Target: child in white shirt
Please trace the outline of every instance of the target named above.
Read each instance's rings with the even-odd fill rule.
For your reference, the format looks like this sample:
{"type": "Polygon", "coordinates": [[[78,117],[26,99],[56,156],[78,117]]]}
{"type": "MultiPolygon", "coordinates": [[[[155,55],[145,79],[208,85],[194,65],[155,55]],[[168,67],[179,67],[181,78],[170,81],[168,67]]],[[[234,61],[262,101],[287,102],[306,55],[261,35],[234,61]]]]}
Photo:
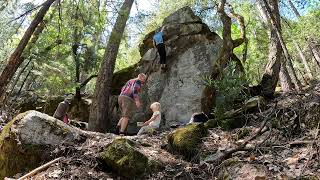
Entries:
{"type": "Polygon", "coordinates": [[[143,124],[143,126],[139,131],[137,135],[146,134],[152,134],[155,130],[159,128],[161,120],[161,114],[160,112],[161,106],[159,102],[155,102],[150,105],[150,108],[153,112],[153,114],[151,118],[143,124]]]}

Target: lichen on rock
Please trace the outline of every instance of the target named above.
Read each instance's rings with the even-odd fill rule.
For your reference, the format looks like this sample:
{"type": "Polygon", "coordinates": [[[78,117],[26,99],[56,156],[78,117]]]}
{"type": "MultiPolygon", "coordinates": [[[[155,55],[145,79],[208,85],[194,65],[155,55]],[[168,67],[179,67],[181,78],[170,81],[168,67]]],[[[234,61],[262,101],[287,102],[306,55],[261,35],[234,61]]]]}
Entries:
{"type": "Polygon", "coordinates": [[[195,124],[190,124],[184,127],[176,129],[176,130],[169,134],[167,138],[168,140],[168,146],[170,152],[171,150],[174,154],[175,153],[183,155],[186,159],[191,160],[194,155],[198,152],[199,146],[201,143],[201,138],[202,138],[207,134],[207,130],[201,122],[201,124],[193,123],[195,124]]]}

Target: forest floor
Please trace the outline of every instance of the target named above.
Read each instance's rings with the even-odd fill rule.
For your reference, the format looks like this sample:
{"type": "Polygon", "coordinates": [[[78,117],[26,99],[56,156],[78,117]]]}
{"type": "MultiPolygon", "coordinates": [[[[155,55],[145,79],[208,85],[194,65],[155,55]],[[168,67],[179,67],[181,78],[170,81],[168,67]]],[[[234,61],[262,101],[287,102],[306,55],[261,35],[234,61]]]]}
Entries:
{"type": "MultiPolygon", "coordinates": [[[[98,134],[87,139],[84,143],[78,144],[61,144],[52,154],[54,158],[62,157],[61,160],[53,164],[48,168],[38,173],[33,179],[116,179],[120,178],[109,170],[102,167],[98,159],[99,155],[106,145],[110,144],[115,138],[127,138],[132,140],[139,144],[139,151],[146,155],[150,159],[158,161],[163,164],[163,168],[153,173],[144,176],[140,179],[224,179],[228,178],[233,179],[320,179],[320,148],[319,129],[320,105],[318,89],[313,88],[302,93],[293,93],[279,96],[266,104],[264,108],[258,110],[245,115],[248,121],[247,126],[228,131],[224,131],[220,127],[209,129],[209,135],[202,139],[202,144],[197,155],[190,161],[184,160],[182,156],[169,153],[163,147],[166,142],[166,137],[170,131],[166,131],[156,135],[128,136],[121,137],[113,134],[98,134]],[[213,162],[214,156],[217,152],[225,152],[240,145],[248,139],[250,139],[249,143],[243,148],[227,157],[220,163],[213,162]],[[268,129],[261,135],[254,137],[261,128],[262,121],[267,122],[264,128],[268,129]]],[[[23,174],[17,174],[14,178],[19,178],[23,174]]]]}

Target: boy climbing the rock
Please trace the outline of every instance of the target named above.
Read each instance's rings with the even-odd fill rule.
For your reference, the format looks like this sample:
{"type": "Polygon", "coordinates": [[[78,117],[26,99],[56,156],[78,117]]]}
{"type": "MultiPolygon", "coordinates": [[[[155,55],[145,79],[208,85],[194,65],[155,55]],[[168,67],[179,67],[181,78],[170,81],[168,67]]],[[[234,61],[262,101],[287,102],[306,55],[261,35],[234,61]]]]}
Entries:
{"type": "Polygon", "coordinates": [[[137,135],[148,134],[152,134],[155,130],[159,128],[161,120],[161,114],[160,109],[161,111],[161,106],[159,102],[155,102],[150,105],[150,108],[153,112],[153,114],[151,118],[144,123],[142,128],[139,131],[137,135]]]}
{"type": "Polygon", "coordinates": [[[156,32],[154,36],[153,37],[153,44],[155,48],[156,48],[158,52],[160,57],[160,61],[161,69],[165,69],[166,67],[166,51],[164,42],[163,37],[163,33],[164,27],[162,27],[162,29],[160,31],[156,32]]]}

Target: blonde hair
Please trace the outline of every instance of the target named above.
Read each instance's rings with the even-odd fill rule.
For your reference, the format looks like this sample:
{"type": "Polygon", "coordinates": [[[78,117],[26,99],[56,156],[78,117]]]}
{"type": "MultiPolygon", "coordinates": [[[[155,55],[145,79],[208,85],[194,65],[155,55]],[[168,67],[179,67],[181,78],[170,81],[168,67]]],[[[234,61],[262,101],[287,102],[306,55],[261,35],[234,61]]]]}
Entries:
{"type": "Polygon", "coordinates": [[[154,110],[160,111],[161,109],[161,104],[159,102],[155,102],[151,104],[150,107],[152,109],[156,109],[154,110]]]}

